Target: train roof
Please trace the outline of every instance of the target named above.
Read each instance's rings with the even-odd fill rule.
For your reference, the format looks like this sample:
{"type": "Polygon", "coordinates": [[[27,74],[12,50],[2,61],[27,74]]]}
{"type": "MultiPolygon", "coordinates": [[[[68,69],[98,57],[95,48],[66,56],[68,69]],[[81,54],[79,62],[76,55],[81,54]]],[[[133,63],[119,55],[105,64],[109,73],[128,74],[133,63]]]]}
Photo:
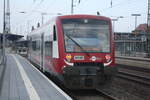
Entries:
{"type": "Polygon", "coordinates": [[[109,17],[104,16],[94,15],[82,14],[78,14],[76,15],[66,15],[58,16],[56,17],[61,19],[68,18],[91,18],[98,19],[111,20],[109,17]]]}
{"type": "Polygon", "coordinates": [[[109,17],[96,15],[80,14],[75,14],[77,15],[66,15],[56,16],[52,18],[43,25],[38,28],[33,30],[33,31],[30,32],[33,33],[38,30],[45,26],[47,26],[52,20],[63,19],[76,18],[86,18],[97,19],[101,19],[111,21],[111,19],[109,17]]]}

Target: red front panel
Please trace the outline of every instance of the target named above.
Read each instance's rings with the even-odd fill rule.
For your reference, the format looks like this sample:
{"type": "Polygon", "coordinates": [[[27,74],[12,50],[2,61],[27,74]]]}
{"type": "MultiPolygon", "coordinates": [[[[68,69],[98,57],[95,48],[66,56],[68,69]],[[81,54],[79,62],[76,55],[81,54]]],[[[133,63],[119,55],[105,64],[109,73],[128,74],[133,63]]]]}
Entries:
{"type": "Polygon", "coordinates": [[[65,61],[63,60],[66,60],[66,56],[69,54],[71,55],[71,59],[69,63],[80,62],[98,62],[107,63],[106,58],[105,56],[108,55],[110,55],[112,62],[109,66],[113,66],[114,64],[114,42],[113,38],[111,21],[109,18],[96,16],[89,16],[77,15],[75,16],[68,16],[58,17],[56,21],[57,30],[58,38],[59,55],[59,59],[53,59],[54,63],[53,61],[55,68],[55,69],[57,72],[61,72],[62,74],[62,66],[63,68],[65,64],[66,65],[65,61]],[[63,29],[61,21],[63,19],[68,19],[71,18],[85,18],[94,19],[105,20],[109,21],[109,25],[110,39],[111,49],[111,53],[88,53],[88,55],[85,53],[66,53],[65,48],[64,40],[63,29]],[[74,56],[75,57],[79,57],[77,56],[81,57],[85,57],[84,58],[83,60],[75,60],[74,56]]]}

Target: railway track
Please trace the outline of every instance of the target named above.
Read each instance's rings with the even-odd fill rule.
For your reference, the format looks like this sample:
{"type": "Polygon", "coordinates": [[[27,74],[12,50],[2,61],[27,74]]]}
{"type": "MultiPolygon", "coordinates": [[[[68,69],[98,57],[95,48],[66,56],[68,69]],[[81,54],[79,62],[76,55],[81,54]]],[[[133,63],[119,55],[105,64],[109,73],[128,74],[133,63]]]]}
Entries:
{"type": "MultiPolygon", "coordinates": [[[[124,95],[118,94],[119,92],[120,94],[120,92],[113,91],[112,94],[107,91],[106,92],[100,89],[94,90],[77,90],[75,91],[66,89],[65,87],[62,87],[57,84],[57,82],[55,82],[57,85],[71,97],[74,99],[72,100],[120,100],[117,98],[123,98],[123,97],[125,98],[124,95]],[[115,93],[113,92],[117,92],[115,93]],[[118,96],[119,95],[121,96],[118,96]],[[117,97],[114,97],[115,96],[117,97]]],[[[125,79],[131,81],[135,81],[133,82],[138,83],[150,86],[150,78],[147,76],[150,76],[150,70],[148,70],[144,68],[138,67],[138,68],[131,66],[120,65],[119,70],[117,77],[122,78],[120,79],[125,79]]],[[[49,75],[45,75],[48,77],[49,77],[49,75]]],[[[122,90],[117,90],[120,91],[122,90]]],[[[125,99],[123,99],[121,99],[123,100],[125,99]]]]}
{"type": "Polygon", "coordinates": [[[38,70],[42,72],[42,73],[56,84],[71,97],[72,97],[73,100],[117,100],[117,99],[110,95],[106,93],[99,90],[70,90],[63,86],[64,85],[59,84],[59,82],[52,77],[49,73],[43,73],[40,69],[36,67],[38,70]]]}
{"type": "Polygon", "coordinates": [[[142,70],[141,72],[138,68],[137,71],[135,67],[133,71],[133,69],[128,69],[128,67],[126,68],[121,68],[123,67],[119,68],[118,67],[118,72],[117,77],[125,79],[136,82],[142,84],[150,86],[150,76],[149,78],[150,75],[149,70],[144,69],[147,71],[142,70]]]}
{"type": "Polygon", "coordinates": [[[150,77],[149,79],[150,73],[150,69],[149,65],[150,63],[150,59],[144,58],[128,57],[116,57],[116,60],[118,69],[118,73],[117,77],[125,79],[132,81],[137,82],[141,84],[148,85],[150,86],[150,77]]]}
{"type": "Polygon", "coordinates": [[[108,93],[103,91],[104,90],[97,89],[97,91],[98,91],[104,95],[112,100],[119,100],[117,98],[113,96],[108,93]]]}
{"type": "Polygon", "coordinates": [[[110,95],[101,91],[97,90],[77,90],[73,91],[74,90],[68,92],[70,93],[68,93],[73,99],[74,100],[117,100],[117,99],[110,95]]]}
{"type": "Polygon", "coordinates": [[[132,60],[139,61],[150,62],[150,59],[145,58],[141,58],[131,57],[115,57],[118,59],[123,59],[132,60]]]}

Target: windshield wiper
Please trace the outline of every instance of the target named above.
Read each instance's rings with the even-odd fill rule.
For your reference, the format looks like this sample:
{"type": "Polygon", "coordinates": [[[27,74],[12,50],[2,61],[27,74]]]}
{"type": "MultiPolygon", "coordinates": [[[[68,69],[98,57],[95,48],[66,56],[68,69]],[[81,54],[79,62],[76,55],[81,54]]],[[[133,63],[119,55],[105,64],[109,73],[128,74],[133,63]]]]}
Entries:
{"type": "Polygon", "coordinates": [[[78,47],[80,47],[81,50],[85,53],[86,53],[87,56],[90,56],[88,52],[79,44],[71,37],[67,34],[65,34],[68,38],[74,42],[78,47]]]}

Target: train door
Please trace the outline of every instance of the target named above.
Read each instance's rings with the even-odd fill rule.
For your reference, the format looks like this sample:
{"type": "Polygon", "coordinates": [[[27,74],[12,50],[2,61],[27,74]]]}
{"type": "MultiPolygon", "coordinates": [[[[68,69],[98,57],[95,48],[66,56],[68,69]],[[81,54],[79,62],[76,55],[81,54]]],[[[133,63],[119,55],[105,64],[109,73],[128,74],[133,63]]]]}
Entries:
{"type": "Polygon", "coordinates": [[[44,45],[44,33],[42,33],[41,36],[41,68],[43,72],[45,71],[44,64],[44,54],[45,56],[44,50],[45,52],[44,45]]]}
{"type": "Polygon", "coordinates": [[[55,58],[59,58],[58,45],[57,34],[56,30],[56,26],[54,24],[53,29],[53,46],[52,50],[53,48],[53,53],[52,57],[55,58]]]}
{"type": "Polygon", "coordinates": [[[28,37],[28,48],[27,52],[28,56],[27,55],[28,59],[32,60],[31,59],[31,55],[32,43],[32,37],[28,37]]]}

